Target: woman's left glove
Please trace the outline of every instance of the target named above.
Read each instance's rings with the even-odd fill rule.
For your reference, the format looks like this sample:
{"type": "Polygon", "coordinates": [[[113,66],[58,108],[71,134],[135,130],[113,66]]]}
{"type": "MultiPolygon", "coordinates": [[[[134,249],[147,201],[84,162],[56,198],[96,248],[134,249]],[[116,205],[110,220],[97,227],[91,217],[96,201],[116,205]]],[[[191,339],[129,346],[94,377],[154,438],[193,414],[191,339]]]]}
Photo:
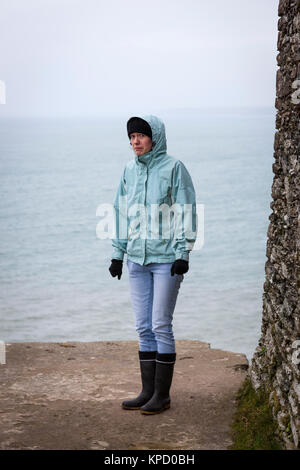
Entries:
{"type": "Polygon", "coordinates": [[[187,261],[180,259],[178,259],[172,264],[171,269],[171,276],[173,276],[175,274],[182,274],[186,273],[189,269],[189,264],[187,261]]]}
{"type": "Polygon", "coordinates": [[[111,273],[112,277],[118,276],[119,281],[120,279],[122,274],[122,270],[123,260],[113,259],[111,261],[111,265],[109,269],[110,273],[111,273]]]}

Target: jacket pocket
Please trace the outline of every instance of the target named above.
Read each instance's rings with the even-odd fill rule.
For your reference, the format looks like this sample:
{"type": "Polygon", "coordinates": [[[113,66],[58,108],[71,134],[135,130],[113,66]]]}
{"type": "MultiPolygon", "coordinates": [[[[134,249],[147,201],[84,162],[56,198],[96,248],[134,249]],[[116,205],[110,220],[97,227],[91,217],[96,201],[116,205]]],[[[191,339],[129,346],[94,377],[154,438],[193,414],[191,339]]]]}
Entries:
{"type": "Polygon", "coordinates": [[[142,242],[141,238],[137,237],[139,238],[128,238],[127,249],[127,254],[132,256],[136,256],[140,257],[142,252],[142,242]]]}
{"type": "Polygon", "coordinates": [[[160,177],[159,184],[158,204],[165,203],[169,203],[171,198],[171,189],[170,182],[169,178],[164,177],[160,177]]]}

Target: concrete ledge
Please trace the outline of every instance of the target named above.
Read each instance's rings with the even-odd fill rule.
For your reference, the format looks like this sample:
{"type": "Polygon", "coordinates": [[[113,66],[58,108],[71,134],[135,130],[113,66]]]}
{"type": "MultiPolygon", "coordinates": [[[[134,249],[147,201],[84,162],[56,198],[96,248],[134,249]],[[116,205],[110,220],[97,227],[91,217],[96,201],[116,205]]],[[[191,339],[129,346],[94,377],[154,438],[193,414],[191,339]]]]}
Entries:
{"type": "Polygon", "coordinates": [[[235,408],[235,396],[247,373],[248,363],[245,355],[210,348],[209,344],[198,341],[176,340],[177,358],[171,392],[171,408],[161,414],[150,416],[143,415],[138,411],[126,411],[121,408],[121,400],[137,396],[140,391],[140,378],[138,358],[138,343],[134,341],[107,342],[29,343],[18,343],[6,344],[6,365],[0,365],[0,414],[1,418],[0,449],[106,449],[110,450],[133,449],[227,449],[231,443],[230,426],[235,408]]]}
{"type": "Polygon", "coordinates": [[[6,362],[6,356],[5,347],[5,343],[4,341],[0,341],[0,364],[5,364],[6,362]]]}

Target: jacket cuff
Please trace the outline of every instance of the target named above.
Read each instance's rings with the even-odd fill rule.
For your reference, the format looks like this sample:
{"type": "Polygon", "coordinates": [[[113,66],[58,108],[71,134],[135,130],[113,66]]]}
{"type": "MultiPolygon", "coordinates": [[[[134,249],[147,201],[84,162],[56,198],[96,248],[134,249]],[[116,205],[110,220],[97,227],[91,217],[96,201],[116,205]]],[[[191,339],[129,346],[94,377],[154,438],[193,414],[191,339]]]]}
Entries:
{"type": "Polygon", "coordinates": [[[185,260],[185,261],[189,262],[189,252],[187,251],[183,252],[177,252],[176,255],[176,260],[179,259],[185,260]]]}
{"type": "Polygon", "coordinates": [[[124,252],[123,251],[116,248],[114,248],[112,255],[112,259],[116,259],[123,260],[124,256],[124,252]]]}

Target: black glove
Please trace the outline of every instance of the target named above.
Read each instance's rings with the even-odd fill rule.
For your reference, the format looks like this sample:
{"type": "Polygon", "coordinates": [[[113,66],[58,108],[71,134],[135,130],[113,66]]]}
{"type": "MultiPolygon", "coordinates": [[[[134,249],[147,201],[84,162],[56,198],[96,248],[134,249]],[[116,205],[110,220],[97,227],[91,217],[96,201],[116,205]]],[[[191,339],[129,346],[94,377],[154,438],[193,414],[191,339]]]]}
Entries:
{"type": "Polygon", "coordinates": [[[111,272],[112,277],[118,276],[119,281],[120,280],[122,273],[122,269],[123,261],[118,259],[112,259],[111,261],[111,265],[109,268],[110,274],[111,272]]]}
{"type": "Polygon", "coordinates": [[[186,273],[189,269],[189,264],[187,261],[180,259],[178,259],[172,264],[171,269],[171,276],[174,276],[174,274],[182,274],[186,273]]]}

